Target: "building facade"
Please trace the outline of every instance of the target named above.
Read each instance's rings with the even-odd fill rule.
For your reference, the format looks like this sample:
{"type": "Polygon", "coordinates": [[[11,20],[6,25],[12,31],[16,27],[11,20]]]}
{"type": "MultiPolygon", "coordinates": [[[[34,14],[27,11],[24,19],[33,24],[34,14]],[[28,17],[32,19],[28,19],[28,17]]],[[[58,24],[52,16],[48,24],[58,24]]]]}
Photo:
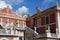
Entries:
{"type": "MultiPolygon", "coordinates": [[[[32,16],[31,17],[27,19],[26,24],[29,29],[28,28],[29,32],[27,33],[31,33],[29,34],[33,35],[32,40],[59,40],[60,38],[60,6],[54,6],[52,7],[47,9],[43,11],[38,8],[36,8],[37,12],[37,13],[32,16]]],[[[26,30],[26,32],[27,32],[27,31],[26,30]]]]}
{"type": "Polygon", "coordinates": [[[7,8],[1,9],[0,10],[0,40],[24,40],[24,29],[25,25],[26,15],[19,15],[15,13],[8,7],[7,8]]]}

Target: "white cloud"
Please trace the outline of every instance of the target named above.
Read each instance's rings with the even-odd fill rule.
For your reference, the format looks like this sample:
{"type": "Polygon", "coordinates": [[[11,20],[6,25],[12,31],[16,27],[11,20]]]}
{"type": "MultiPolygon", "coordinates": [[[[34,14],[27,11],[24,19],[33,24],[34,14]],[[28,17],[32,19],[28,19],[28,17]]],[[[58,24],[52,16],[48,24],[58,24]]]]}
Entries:
{"type": "Polygon", "coordinates": [[[4,1],[9,4],[12,5],[16,5],[20,3],[23,3],[24,0],[1,0],[4,1]]]}
{"type": "Polygon", "coordinates": [[[4,1],[2,1],[0,0],[0,9],[6,8],[8,5],[11,10],[12,8],[13,7],[9,4],[8,4],[4,1]]]}
{"type": "Polygon", "coordinates": [[[28,8],[24,6],[23,5],[20,9],[19,7],[17,11],[16,9],[16,13],[21,14],[28,14],[28,8]]]}

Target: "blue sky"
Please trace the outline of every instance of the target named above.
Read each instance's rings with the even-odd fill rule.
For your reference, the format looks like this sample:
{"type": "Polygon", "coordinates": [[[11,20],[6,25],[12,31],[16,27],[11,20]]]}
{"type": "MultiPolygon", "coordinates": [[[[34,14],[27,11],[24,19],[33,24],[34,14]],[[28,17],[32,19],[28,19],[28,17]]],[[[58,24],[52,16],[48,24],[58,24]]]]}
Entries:
{"type": "MultiPolygon", "coordinates": [[[[7,0],[0,0],[0,1],[4,1],[5,3],[5,5],[9,5],[12,10],[17,13],[20,14],[26,13],[27,14],[35,14],[36,12],[36,7],[38,7],[42,10],[44,10],[52,6],[56,5],[56,2],[58,1],[59,5],[60,5],[59,1],[60,3],[60,0],[10,0],[9,1],[7,0]]],[[[1,4],[2,4],[2,3],[1,2],[1,4]]]]}

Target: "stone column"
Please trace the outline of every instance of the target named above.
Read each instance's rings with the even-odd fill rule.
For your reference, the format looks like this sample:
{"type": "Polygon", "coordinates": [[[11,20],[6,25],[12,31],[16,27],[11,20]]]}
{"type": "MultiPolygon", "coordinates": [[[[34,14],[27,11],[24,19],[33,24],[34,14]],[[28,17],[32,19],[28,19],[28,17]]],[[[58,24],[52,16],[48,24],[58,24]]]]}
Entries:
{"type": "Polygon", "coordinates": [[[36,34],[36,27],[34,27],[35,31],[36,34]]]}
{"type": "Polygon", "coordinates": [[[19,23],[19,19],[17,22],[18,22],[18,27],[20,27],[19,23]]]}
{"type": "MultiPolygon", "coordinates": [[[[56,23],[57,21],[58,30],[59,30],[60,30],[60,18],[60,13],[58,11],[57,15],[57,19],[56,23]]],[[[60,33],[59,31],[59,35],[60,33]]]]}
{"type": "Polygon", "coordinates": [[[23,21],[23,26],[24,30],[26,26],[26,22],[24,21],[23,21]]]}
{"type": "MultiPolygon", "coordinates": [[[[56,14],[56,23],[58,30],[58,34],[60,34],[60,13],[58,11],[56,14]]],[[[59,35],[59,37],[60,37],[60,36],[59,35]]]]}

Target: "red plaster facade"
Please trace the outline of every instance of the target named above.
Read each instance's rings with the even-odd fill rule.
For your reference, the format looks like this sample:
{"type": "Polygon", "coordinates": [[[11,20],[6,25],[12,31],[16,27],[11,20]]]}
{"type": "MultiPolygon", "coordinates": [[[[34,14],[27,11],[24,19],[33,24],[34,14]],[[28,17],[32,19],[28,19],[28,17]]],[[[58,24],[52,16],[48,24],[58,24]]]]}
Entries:
{"type": "Polygon", "coordinates": [[[12,10],[8,8],[3,8],[5,9],[0,10],[0,17],[2,20],[2,22],[6,23],[8,19],[10,24],[11,23],[13,22],[13,24],[17,22],[14,21],[19,20],[20,25],[22,26],[23,24],[23,20],[24,22],[23,17],[21,20],[19,16],[20,15],[18,15],[12,11],[12,10]]]}
{"type": "MultiPolygon", "coordinates": [[[[47,13],[49,14],[45,13],[47,14],[40,12],[40,15],[43,15],[41,16],[40,17],[38,14],[33,15],[27,22],[27,25],[28,27],[32,25],[31,22],[30,23],[31,19],[33,20],[32,24],[33,22],[33,27],[37,27],[37,31],[40,33],[46,33],[45,30],[46,30],[45,27],[46,25],[50,26],[52,30],[53,31],[55,31],[56,27],[56,12],[54,12],[50,14],[50,12],[47,13]],[[49,19],[49,23],[47,25],[46,23],[46,17],[47,15],[49,19]],[[37,22],[40,22],[38,20],[39,18],[41,22],[40,26],[39,27],[37,22]],[[38,15],[38,16],[36,16],[34,15],[38,15]],[[35,20],[34,21],[34,19],[35,19],[35,20]],[[53,28],[55,29],[52,29],[53,28]]],[[[56,32],[52,32],[55,33],[56,33],[56,32]]],[[[44,11],[43,10],[43,12],[44,12],[44,11]]]]}
{"type": "MultiPolygon", "coordinates": [[[[54,6],[43,11],[40,11],[38,12],[39,9],[37,9],[37,13],[27,19],[26,23],[27,27],[31,28],[32,29],[33,27],[34,31],[36,31],[38,34],[44,34],[48,32],[47,30],[49,30],[50,33],[57,34],[57,32],[60,32],[60,31],[56,31],[59,30],[59,26],[60,25],[58,20],[59,20],[59,17],[57,17],[57,13],[59,16],[60,14],[58,14],[58,13],[60,13],[60,10],[58,10],[60,8],[59,6],[54,6]],[[36,27],[35,29],[34,27],[36,27]],[[59,8],[56,7],[59,7],[59,8]],[[34,20],[32,21],[32,20],[34,20]],[[57,19],[58,18],[58,19],[57,19]],[[58,24],[59,24],[59,25],[58,24]]],[[[36,40],[39,40],[39,39],[36,39],[36,40]]],[[[46,37],[44,36],[44,37],[46,37]]],[[[43,39],[44,40],[44,38],[43,39]]],[[[59,33],[58,34],[59,34],[59,33]]],[[[48,38],[48,37],[47,37],[48,38]]],[[[40,39],[41,40],[41,39],[40,39]]],[[[47,40],[47,39],[46,39],[47,40]]],[[[50,40],[50,39],[49,39],[50,40]]],[[[55,40],[55,39],[54,40],[55,40]]]]}
{"type": "MultiPolygon", "coordinates": [[[[2,39],[3,40],[3,37],[8,39],[8,40],[17,40],[18,39],[19,40],[20,34],[19,32],[20,32],[20,29],[14,29],[15,26],[17,26],[17,28],[19,27],[20,28],[20,27],[23,28],[23,27],[25,25],[24,23],[25,23],[25,18],[24,18],[24,15],[22,16],[22,15],[19,15],[13,12],[9,7],[3,9],[0,9],[0,24],[1,26],[0,27],[3,27],[4,30],[8,33],[8,32],[12,34],[5,34],[5,33],[2,33],[2,35],[0,33],[1,37],[0,37],[0,40],[2,39]],[[15,38],[16,36],[17,38],[15,38]],[[7,29],[7,30],[4,29],[7,29]],[[21,16],[21,17],[20,16],[21,16]],[[7,26],[7,27],[6,27],[7,26]],[[13,28],[13,29],[12,29],[13,28]],[[9,30],[9,31],[8,31],[9,30]],[[5,35],[4,34],[5,34],[5,35]],[[15,39],[14,38],[15,38],[15,39]]],[[[2,30],[1,30],[3,32],[2,30]]],[[[0,28],[1,29],[1,28],[0,28]]],[[[0,32],[1,33],[1,32],[0,32]]],[[[22,35],[23,36],[23,35],[22,35]]]]}

